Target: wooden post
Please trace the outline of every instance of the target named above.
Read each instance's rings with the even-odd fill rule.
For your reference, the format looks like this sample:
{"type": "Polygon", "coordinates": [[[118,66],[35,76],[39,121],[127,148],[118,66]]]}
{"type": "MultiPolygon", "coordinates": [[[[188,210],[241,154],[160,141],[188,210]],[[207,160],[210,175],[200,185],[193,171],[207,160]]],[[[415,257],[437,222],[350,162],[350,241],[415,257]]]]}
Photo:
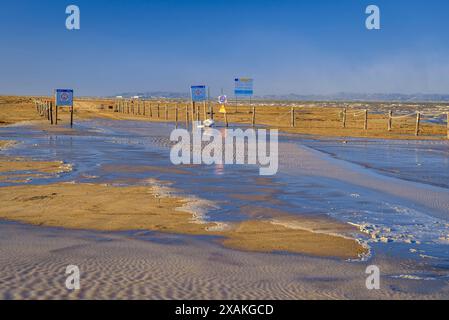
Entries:
{"type": "Polygon", "coordinates": [[[58,123],[58,107],[55,103],[55,125],[59,124],[58,123]]]}
{"type": "Polygon", "coordinates": [[[191,109],[192,123],[195,121],[195,103],[193,100],[191,104],[191,109]]]}
{"type": "Polygon", "coordinates": [[[175,109],[175,118],[176,128],[178,128],[178,105],[176,102],[175,109]]]}
{"type": "Polygon", "coordinates": [[[227,128],[229,124],[228,123],[227,113],[225,111],[224,115],[225,125],[227,128]]]}
{"type": "Polygon", "coordinates": [[[158,102],[157,107],[157,117],[159,120],[160,116],[160,106],[158,102]]]}
{"type": "Polygon", "coordinates": [[[129,101],[126,101],[127,109],[127,114],[131,113],[130,112],[130,108],[129,101]]]}
{"type": "Polygon", "coordinates": [[[149,108],[149,115],[151,119],[153,117],[152,104],[150,101],[149,108]]]}
{"type": "Polygon", "coordinates": [[[342,120],[342,124],[343,128],[346,128],[347,111],[347,108],[345,108],[343,109],[342,120]]]}
{"type": "Polygon", "coordinates": [[[392,112],[391,109],[388,113],[388,131],[392,131],[392,112]]]}
{"type": "Polygon", "coordinates": [[[207,105],[206,106],[206,101],[204,101],[203,104],[203,108],[204,120],[208,119],[207,118],[207,113],[206,109],[207,105]]]}
{"type": "Polygon", "coordinates": [[[295,112],[294,107],[291,107],[291,126],[292,128],[295,127],[295,112]]]}
{"type": "Polygon", "coordinates": [[[420,112],[417,112],[416,122],[415,135],[415,136],[419,136],[420,126],[420,120],[421,116],[420,112]]]}
{"type": "Polygon", "coordinates": [[[146,114],[146,106],[145,101],[142,101],[143,111],[143,116],[147,115],[146,114]]]}
{"type": "Polygon", "coordinates": [[[188,104],[186,104],[185,109],[185,114],[186,130],[189,126],[189,109],[188,111],[189,107],[188,104]]]}
{"type": "Polygon", "coordinates": [[[71,118],[70,125],[72,129],[73,127],[73,119],[74,107],[72,102],[71,111],[71,118]]]}
{"type": "Polygon", "coordinates": [[[47,118],[47,120],[50,120],[50,111],[49,102],[47,99],[46,104],[47,118]]]}
{"type": "Polygon", "coordinates": [[[256,108],[254,105],[252,108],[252,124],[253,128],[255,126],[256,114],[256,108]]]}
{"type": "Polygon", "coordinates": [[[168,107],[166,103],[165,108],[165,120],[168,120],[168,107]]]}
{"type": "Polygon", "coordinates": [[[53,105],[52,101],[49,101],[49,106],[50,118],[50,122],[52,126],[53,124],[53,105]]]}
{"type": "Polygon", "coordinates": [[[447,114],[447,137],[449,140],[449,111],[447,114]]]}
{"type": "Polygon", "coordinates": [[[364,124],[364,130],[367,130],[368,128],[368,111],[369,110],[365,109],[365,113],[364,124]]]}

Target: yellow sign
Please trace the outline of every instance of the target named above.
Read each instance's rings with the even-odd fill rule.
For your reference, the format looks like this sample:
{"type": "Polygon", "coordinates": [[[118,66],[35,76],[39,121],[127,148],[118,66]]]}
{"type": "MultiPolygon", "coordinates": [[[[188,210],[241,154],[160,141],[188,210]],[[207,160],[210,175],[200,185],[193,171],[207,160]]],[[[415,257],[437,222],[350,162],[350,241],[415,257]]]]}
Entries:
{"type": "Polygon", "coordinates": [[[219,111],[219,113],[227,113],[226,109],[224,105],[221,105],[221,107],[219,111]]]}

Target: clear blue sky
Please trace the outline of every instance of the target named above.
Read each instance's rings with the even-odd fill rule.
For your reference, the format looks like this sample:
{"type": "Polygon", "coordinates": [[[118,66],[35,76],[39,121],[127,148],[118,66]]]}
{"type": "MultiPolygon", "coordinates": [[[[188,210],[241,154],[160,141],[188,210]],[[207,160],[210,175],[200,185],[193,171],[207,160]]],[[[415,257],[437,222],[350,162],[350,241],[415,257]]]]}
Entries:
{"type": "Polygon", "coordinates": [[[214,94],[222,88],[230,94],[235,76],[254,77],[256,94],[274,94],[297,93],[301,94],[347,92],[449,93],[449,0],[414,1],[410,0],[281,0],[183,0],[76,0],[70,1],[52,0],[5,0],[0,2],[0,94],[50,94],[55,87],[73,87],[78,95],[108,95],[128,91],[166,91],[187,92],[190,84],[208,84],[214,94]],[[382,30],[369,32],[365,27],[365,9],[370,3],[380,6],[382,30]],[[71,4],[79,5],[81,12],[81,31],[68,31],[65,27],[65,7],[71,4]]]}

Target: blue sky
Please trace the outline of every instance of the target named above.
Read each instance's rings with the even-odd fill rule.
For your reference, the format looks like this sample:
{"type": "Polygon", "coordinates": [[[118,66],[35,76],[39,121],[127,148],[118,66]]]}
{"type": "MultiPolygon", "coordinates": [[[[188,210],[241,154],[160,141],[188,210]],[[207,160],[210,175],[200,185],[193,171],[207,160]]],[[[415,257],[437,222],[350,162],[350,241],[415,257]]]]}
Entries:
{"type": "Polygon", "coordinates": [[[108,95],[129,91],[166,91],[187,92],[190,84],[208,84],[215,95],[221,88],[231,94],[234,76],[247,76],[255,78],[255,94],[321,94],[341,92],[380,93],[449,93],[449,0],[414,1],[408,0],[295,0],[239,0],[147,0],[75,0],[69,1],[53,0],[4,0],[0,5],[0,94],[50,94],[55,87],[75,88],[77,95],[108,95]],[[81,31],[68,31],[65,27],[65,7],[71,4],[79,5],[81,12],[81,31]],[[381,10],[381,31],[370,31],[365,28],[365,8],[370,4],[377,4],[381,10]]]}

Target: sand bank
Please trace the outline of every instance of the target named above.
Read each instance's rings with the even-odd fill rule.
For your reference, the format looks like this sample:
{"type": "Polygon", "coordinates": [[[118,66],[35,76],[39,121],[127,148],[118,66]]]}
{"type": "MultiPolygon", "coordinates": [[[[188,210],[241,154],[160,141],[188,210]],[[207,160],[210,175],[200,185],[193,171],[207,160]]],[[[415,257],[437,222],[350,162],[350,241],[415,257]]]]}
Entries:
{"type": "MultiPolygon", "coordinates": [[[[199,222],[196,213],[178,210],[189,200],[174,197],[160,196],[168,193],[154,186],[141,186],[121,187],[92,184],[53,184],[41,186],[17,186],[0,188],[0,217],[4,219],[46,226],[108,231],[133,230],[148,230],[171,233],[219,236],[222,243],[226,246],[244,250],[265,252],[282,251],[320,256],[337,257],[346,259],[357,258],[367,253],[367,249],[355,240],[334,232],[323,232],[322,224],[324,220],[315,220],[285,216],[277,219],[253,220],[231,224],[224,228],[216,228],[216,222],[199,222]]],[[[356,231],[348,226],[346,231],[356,231]]],[[[338,223],[333,221],[336,231],[338,223]]]]}

